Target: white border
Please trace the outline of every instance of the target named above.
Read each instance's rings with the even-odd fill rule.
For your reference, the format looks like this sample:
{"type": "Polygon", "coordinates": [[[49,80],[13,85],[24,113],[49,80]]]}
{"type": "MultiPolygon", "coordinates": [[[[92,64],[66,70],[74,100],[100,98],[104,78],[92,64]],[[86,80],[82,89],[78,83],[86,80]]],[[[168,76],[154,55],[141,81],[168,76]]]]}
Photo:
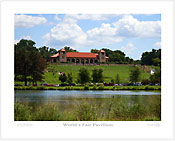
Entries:
{"type": "MultiPolygon", "coordinates": [[[[173,66],[172,68],[173,60],[173,1],[168,1],[50,1],[43,1],[45,2],[37,1],[14,1],[2,1],[1,10],[1,57],[1,120],[1,138],[4,139],[172,139],[173,137],[173,76],[173,66]],[[14,74],[14,57],[13,59],[14,51],[14,13],[52,14],[59,13],[65,14],[66,13],[85,13],[94,14],[101,13],[105,14],[109,13],[126,14],[162,14],[162,50],[162,121],[152,122],[137,122],[105,122],[106,123],[110,123],[114,125],[113,127],[64,127],[63,125],[64,121],[58,122],[14,122],[14,110],[13,112],[14,96],[13,82],[14,74]]],[[[83,123],[81,122],[74,122],[70,121],[65,123],[83,123]]],[[[85,123],[95,123],[93,122],[82,122],[85,123]]],[[[104,123],[104,122],[98,121],[97,123],[104,123]]]]}

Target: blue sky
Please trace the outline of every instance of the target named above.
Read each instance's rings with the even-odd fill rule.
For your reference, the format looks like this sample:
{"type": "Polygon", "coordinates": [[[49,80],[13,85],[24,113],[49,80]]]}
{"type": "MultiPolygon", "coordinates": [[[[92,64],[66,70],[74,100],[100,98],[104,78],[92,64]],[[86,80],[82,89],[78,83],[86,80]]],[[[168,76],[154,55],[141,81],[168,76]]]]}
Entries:
{"type": "Polygon", "coordinates": [[[65,46],[69,46],[81,52],[89,52],[93,48],[99,49],[104,48],[108,48],[112,50],[121,50],[129,57],[136,59],[140,59],[142,53],[146,51],[150,51],[154,48],[157,49],[161,48],[161,14],[139,14],[135,15],[131,14],[78,14],[71,15],[65,14],[15,14],[15,43],[19,42],[21,38],[22,39],[29,39],[35,41],[37,47],[47,46],[58,50],[65,46]]]}

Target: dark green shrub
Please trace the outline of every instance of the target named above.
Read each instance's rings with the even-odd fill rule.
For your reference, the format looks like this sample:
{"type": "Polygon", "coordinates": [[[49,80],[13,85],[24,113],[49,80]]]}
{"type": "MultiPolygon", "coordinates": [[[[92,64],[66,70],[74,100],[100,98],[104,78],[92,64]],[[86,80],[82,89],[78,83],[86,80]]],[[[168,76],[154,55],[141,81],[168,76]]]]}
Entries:
{"type": "Polygon", "coordinates": [[[84,90],[89,90],[89,86],[85,85],[84,88],[84,90]]]}
{"type": "Polygon", "coordinates": [[[104,90],[104,86],[102,85],[98,87],[98,90],[104,90]]]}
{"type": "Polygon", "coordinates": [[[95,84],[92,89],[92,90],[96,90],[97,88],[97,86],[95,84]]]}

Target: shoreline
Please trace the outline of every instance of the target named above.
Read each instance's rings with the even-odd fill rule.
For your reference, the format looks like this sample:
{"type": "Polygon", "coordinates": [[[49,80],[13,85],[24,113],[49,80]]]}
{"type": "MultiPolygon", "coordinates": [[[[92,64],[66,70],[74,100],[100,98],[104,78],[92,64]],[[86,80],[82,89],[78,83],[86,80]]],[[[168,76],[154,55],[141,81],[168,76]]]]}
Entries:
{"type": "Polygon", "coordinates": [[[63,87],[47,86],[14,86],[14,90],[115,90],[113,91],[122,90],[156,90],[161,91],[161,86],[152,86],[146,85],[144,86],[67,86],[63,87]]]}

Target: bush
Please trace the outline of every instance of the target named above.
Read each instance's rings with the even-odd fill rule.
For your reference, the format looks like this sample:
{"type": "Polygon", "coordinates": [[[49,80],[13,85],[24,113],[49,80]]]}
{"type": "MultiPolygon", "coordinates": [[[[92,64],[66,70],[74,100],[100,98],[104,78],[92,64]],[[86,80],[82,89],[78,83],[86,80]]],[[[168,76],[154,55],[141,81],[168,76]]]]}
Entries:
{"type": "Polygon", "coordinates": [[[92,90],[96,90],[97,88],[97,86],[95,84],[92,89],[92,90]]]}
{"type": "Polygon", "coordinates": [[[102,85],[98,87],[98,90],[104,90],[104,86],[102,85]]]}
{"type": "Polygon", "coordinates": [[[141,83],[143,84],[141,85],[147,85],[151,82],[150,81],[149,79],[143,79],[141,83]]]}
{"type": "Polygon", "coordinates": [[[84,88],[84,90],[89,90],[89,86],[85,85],[84,88]]]}

